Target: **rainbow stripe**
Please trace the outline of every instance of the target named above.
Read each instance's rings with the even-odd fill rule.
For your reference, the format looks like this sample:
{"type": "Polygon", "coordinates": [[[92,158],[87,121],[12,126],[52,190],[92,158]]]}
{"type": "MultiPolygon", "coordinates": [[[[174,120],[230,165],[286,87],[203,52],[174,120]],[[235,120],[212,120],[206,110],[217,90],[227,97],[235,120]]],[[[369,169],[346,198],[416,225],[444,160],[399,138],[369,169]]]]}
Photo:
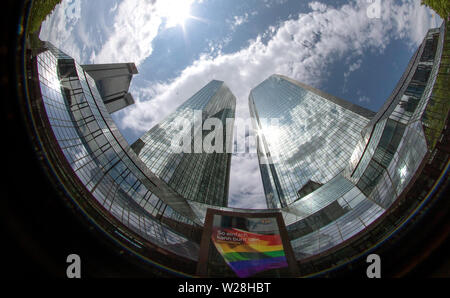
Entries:
{"type": "Polygon", "coordinates": [[[214,228],[212,235],[212,239],[215,246],[219,252],[224,258],[226,262],[239,277],[248,277],[259,272],[271,269],[286,267],[288,266],[285,254],[280,235],[267,235],[252,233],[242,230],[231,228],[214,228]]]}

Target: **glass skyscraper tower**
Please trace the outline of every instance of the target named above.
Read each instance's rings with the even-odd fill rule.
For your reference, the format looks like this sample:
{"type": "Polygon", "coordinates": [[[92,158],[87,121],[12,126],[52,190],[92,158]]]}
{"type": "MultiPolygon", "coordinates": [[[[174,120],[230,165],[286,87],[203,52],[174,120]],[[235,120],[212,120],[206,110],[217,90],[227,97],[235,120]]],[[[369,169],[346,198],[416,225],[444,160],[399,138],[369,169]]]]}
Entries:
{"type": "Polygon", "coordinates": [[[307,195],[329,181],[345,168],[360,137],[360,132],[368,123],[375,113],[330,95],[281,75],[273,75],[251,90],[249,97],[249,108],[257,134],[257,149],[264,189],[268,208],[280,208],[285,207],[307,195]],[[273,126],[273,118],[278,123],[273,126]]]}
{"type": "MultiPolygon", "coordinates": [[[[448,22],[439,28],[429,30],[389,98],[376,114],[283,76],[274,75],[252,90],[249,100],[250,109],[257,132],[259,160],[268,206],[270,210],[242,209],[226,207],[230,168],[230,138],[236,100],[223,82],[212,81],[130,147],[111,118],[111,113],[126,106],[121,100],[108,98],[109,91],[89,69],[47,42],[38,49],[26,49],[22,90],[25,97],[19,100],[24,109],[28,138],[43,170],[48,181],[64,204],[51,205],[34,203],[20,190],[30,188],[31,199],[36,194],[48,195],[48,187],[29,187],[20,180],[11,187],[19,211],[25,211],[32,224],[41,219],[49,219],[47,227],[60,226],[61,230],[48,229],[49,246],[55,246],[70,231],[63,216],[51,217],[68,207],[77,215],[76,228],[110,240],[111,248],[131,262],[146,260],[152,272],[167,272],[176,276],[235,276],[229,264],[243,260],[257,266],[276,263],[283,254],[291,265],[297,263],[300,270],[263,271],[260,276],[346,276],[349,271],[359,274],[367,269],[367,254],[379,254],[390,267],[406,254],[414,260],[435,245],[434,239],[447,235],[448,209],[450,122],[449,80],[450,76],[450,34],[448,22]],[[232,240],[233,251],[224,250],[219,241],[218,229],[248,229],[246,234],[228,232],[241,237],[256,232],[282,243],[282,251],[277,245],[262,259],[259,250],[272,247],[259,243],[253,259],[244,243],[256,244],[252,241],[232,240]],[[211,127],[223,129],[228,142],[211,144],[216,149],[222,147],[225,152],[211,153],[205,145],[212,142],[211,127]],[[172,145],[180,135],[185,136],[180,143],[189,143],[191,153],[172,153],[172,145]],[[195,125],[189,127],[190,134],[178,126],[184,118],[195,125]],[[52,213],[47,216],[37,210],[40,206],[52,213]],[[21,201],[31,204],[32,208],[23,208],[21,201]],[[197,139],[203,144],[202,150],[195,146],[197,139]],[[271,119],[278,120],[278,125],[270,125],[271,119]],[[277,221],[278,230],[272,227],[273,220],[277,221]]],[[[127,91],[130,77],[120,76],[123,84],[108,85],[127,91]]],[[[30,160],[20,153],[18,159],[26,169],[30,160]]],[[[40,178],[19,169],[19,177],[40,178]]],[[[391,277],[406,270],[400,265],[391,277]]],[[[9,169],[17,166],[15,157],[9,169]]],[[[401,263],[410,267],[406,257],[401,263]]],[[[105,247],[102,240],[101,254],[105,247]]]]}
{"type": "Polygon", "coordinates": [[[231,138],[234,121],[236,98],[222,81],[213,80],[186,101],[164,120],[152,128],[132,145],[133,149],[152,172],[162,179],[175,191],[186,199],[215,206],[227,206],[231,157],[230,148],[226,148],[229,142],[223,141],[227,136],[231,138]],[[204,122],[211,118],[219,119],[223,130],[222,147],[221,152],[206,152],[204,147],[199,149],[198,144],[203,144],[204,140],[212,130],[203,129],[204,122]],[[172,145],[174,139],[185,133],[191,133],[187,138],[191,140],[190,152],[174,152],[172,145]],[[180,125],[184,119],[191,123],[191,130],[187,132],[180,129],[180,125]],[[227,130],[227,119],[231,119],[228,123],[229,130],[227,130]]]}

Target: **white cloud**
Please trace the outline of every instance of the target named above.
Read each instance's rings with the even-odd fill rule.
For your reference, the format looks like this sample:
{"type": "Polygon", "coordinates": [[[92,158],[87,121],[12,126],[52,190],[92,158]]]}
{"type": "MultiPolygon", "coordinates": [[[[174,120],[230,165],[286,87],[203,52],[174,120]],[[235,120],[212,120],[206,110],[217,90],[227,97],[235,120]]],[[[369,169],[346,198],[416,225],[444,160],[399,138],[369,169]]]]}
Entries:
{"type": "Polygon", "coordinates": [[[229,207],[235,207],[253,209],[263,209],[267,208],[265,201],[261,177],[258,162],[256,158],[251,158],[241,155],[234,155],[232,158],[232,164],[240,164],[239,168],[235,166],[231,168],[230,181],[230,188],[229,207]]]}
{"type": "Polygon", "coordinates": [[[327,7],[327,5],[319,2],[312,2],[308,4],[311,9],[315,11],[319,11],[322,12],[326,11],[327,7]]]}
{"type": "Polygon", "coordinates": [[[364,103],[368,103],[370,102],[370,98],[368,96],[362,95],[364,96],[360,96],[358,100],[360,101],[358,102],[364,103]]]}
{"type": "Polygon", "coordinates": [[[120,61],[131,61],[138,65],[151,55],[153,50],[152,41],[157,36],[162,24],[165,24],[166,28],[177,26],[177,20],[175,18],[186,14],[188,9],[195,0],[154,0],[150,1],[142,0],[129,0],[120,3],[114,21],[114,30],[99,52],[95,56],[94,63],[110,63],[120,61]]]}
{"type": "Polygon", "coordinates": [[[230,28],[231,26],[231,30],[235,30],[236,28],[237,27],[243,24],[248,22],[249,18],[249,14],[247,13],[243,14],[245,15],[239,16],[235,16],[233,17],[233,21],[227,21],[231,23],[230,28]]]}
{"type": "Polygon", "coordinates": [[[153,1],[133,0],[129,0],[120,3],[117,9],[117,13],[114,18],[114,26],[113,31],[99,52],[96,53],[94,63],[109,63],[121,61],[134,62],[138,65],[147,57],[151,55],[153,49],[152,44],[153,39],[157,36],[159,28],[162,22],[162,18],[156,15],[156,8],[153,1]]]}
{"type": "MultiPolygon", "coordinates": [[[[298,18],[286,21],[275,28],[268,42],[263,42],[260,36],[250,42],[248,47],[235,53],[217,56],[203,55],[191,65],[183,70],[180,76],[170,82],[156,84],[146,89],[136,90],[137,104],[121,114],[122,119],[119,124],[123,128],[129,128],[142,133],[160,121],[180,104],[213,79],[223,80],[237,97],[237,117],[248,118],[248,96],[249,90],[274,73],[283,74],[310,85],[319,86],[327,73],[326,68],[327,64],[348,55],[362,56],[365,51],[375,51],[382,52],[391,39],[405,38],[414,48],[420,43],[428,28],[435,26],[428,10],[420,5],[419,0],[413,3],[404,1],[399,6],[389,1],[383,1],[383,13],[381,19],[369,19],[366,14],[367,1],[358,1],[338,8],[323,7],[316,2],[310,5],[314,10],[307,14],[300,14],[298,18]]],[[[232,160],[232,176],[230,195],[230,202],[242,196],[254,198],[259,197],[263,202],[262,188],[258,187],[249,192],[244,183],[253,183],[253,179],[239,180],[239,173],[253,174],[259,176],[259,171],[255,170],[256,161],[244,162],[244,159],[234,156],[232,160]]],[[[349,66],[349,71],[355,71],[363,61],[358,61],[349,66]]]]}
{"type": "Polygon", "coordinates": [[[351,64],[350,65],[347,72],[344,73],[345,80],[346,79],[347,79],[351,73],[357,70],[361,67],[362,63],[362,59],[358,59],[358,60],[351,64]]]}
{"type": "Polygon", "coordinates": [[[118,7],[118,3],[115,3],[113,7],[108,11],[111,13],[112,13],[116,11],[118,7]]]}
{"type": "MultiPolygon", "coordinates": [[[[248,47],[234,53],[213,57],[207,54],[203,55],[191,65],[184,69],[180,76],[169,82],[156,84],[146,89],[139,90],[138,104],[128,110],[120,124],[143,132],[155,124],[212,79],[224,80],[237,97],[238,115],[247,117],[247,98],[250,90],[273,73],[278,73],[286,75],[308,84],[319,85],[322,80],[327,64],[343,57],[344,54],[362,54],[368,50],[382,51],[391,39],[402,38],[417,46],[430,26],[430,16],[420,12],[426,9],[415,3],[404,3],[398,6],[386,1],[387,10],[400,12],[403,21],[398,21],[397,16],[390,12],[380,20],[367,19],[365,1],[360,1],[353,5],[344,5],[340,9],[328,8],[325,12],[317,11],[299,15],[298,19],[285,21],[277,28],[272,28],[274,32],[267,43],[263,43],[260,36],[250,42],[248,47]],[[420,22],[425,27],[418,30],[413,22],[418,14],[424,17],[420,22]],[[417,39],[416,32],[421,32],[421,38],[417,39]]],[[[349,67],[349,71],[355,71],[363,62],[359,59],[349,67]]]]}
{"type": "Polygon", "coordinates": [[[60,4],[56,5],[53,12],[43,23],[41,29],[40,38],[43,40],[50,41],[72,56],[79,61],[82,55],[82,48],[79,47],[75,41],[73,31],[79,23],[81,16],[81,1],[75,1],[69,2],[63,0],[60,4]]]}
{"type": "Polygon", "coordinates": [[[153,50],[152,41],[158,34],[159,30],[164,29],[161,25],[165,24],[167,28],[178,25],[176,18],[186,14],[188,7],[196,0],[129,0],[118,3],[104,0],[100,1],[74,0],[76,1],[63,1],[50,16],[48,21],[44,22],[41,34],[41,39],[50,41],[82,63],[97,63],[134,62],[138,65],[151,55],[153,50]],[[87,14],[89,10],[98,10],[97,19],[87,14]],[[113,26],[106,25],[105,18],[113,19],[113,26]],[[90,31],[96,26],[101,31],[94,34],[90,31]],[[81,15],[81,6],[84,6],[85,14],[81,15]],[[78,22],[81,16],[83,22],[78,22]]]}
{"type": "Polygon", "coordinates": [[[270,8],[273,6],[278,5],[282,5],[289,1],[287,0],[264,0],[265,6],[265,7],[270,8]]]}

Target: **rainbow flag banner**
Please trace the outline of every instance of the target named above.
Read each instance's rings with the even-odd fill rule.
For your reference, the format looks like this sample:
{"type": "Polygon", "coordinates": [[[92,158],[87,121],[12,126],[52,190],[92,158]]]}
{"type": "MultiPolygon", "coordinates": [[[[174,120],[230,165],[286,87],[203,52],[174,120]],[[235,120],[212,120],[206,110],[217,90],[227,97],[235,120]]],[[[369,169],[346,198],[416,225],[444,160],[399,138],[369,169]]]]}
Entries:
{"type": "Polygon", "coordinates": [[[279,234],[270,235],[258,234],[234,228],[214,228],[211,237],[215,246],[219,252],[224,258],[226,262],[239,277],[244,278],[259,272],[271,269],[287,267],[288,265],[281,239],[279,234]]]}

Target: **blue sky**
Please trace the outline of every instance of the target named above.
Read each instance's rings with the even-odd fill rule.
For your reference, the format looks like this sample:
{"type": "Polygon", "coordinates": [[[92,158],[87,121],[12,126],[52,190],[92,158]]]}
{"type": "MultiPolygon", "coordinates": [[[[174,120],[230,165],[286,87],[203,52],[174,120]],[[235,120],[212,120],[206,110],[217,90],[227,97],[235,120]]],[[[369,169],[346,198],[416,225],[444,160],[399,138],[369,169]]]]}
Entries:
{"type": "MultiPolygon", "coordinates": [[[[368,18],[367,9],[370,4],[367,0],[340,1],[262,0],[94,0],[63,0],[42,26],[40,39],[50,41],[83,64],[94,63],[135,62],[140,73],[133,78],[130,90],[136,100],[136,104],[114,114],[115,121],[127,140],[132,143],[212,79],[224,80],[237,98],[237,117],[249,118],[247,102],[249,91],[273,73],[282,74],[377,112],[388,97],[429,28],[438,27],[442,21],[432,11],[420,5],[420,0],[401,1],[379,0],[381,9],[380,18],[368,18]]],[[[229,203],[232,207],[255,208],[266,208],[257,159],[249,155],[234,155],[232,160],[229,203]]]]}

